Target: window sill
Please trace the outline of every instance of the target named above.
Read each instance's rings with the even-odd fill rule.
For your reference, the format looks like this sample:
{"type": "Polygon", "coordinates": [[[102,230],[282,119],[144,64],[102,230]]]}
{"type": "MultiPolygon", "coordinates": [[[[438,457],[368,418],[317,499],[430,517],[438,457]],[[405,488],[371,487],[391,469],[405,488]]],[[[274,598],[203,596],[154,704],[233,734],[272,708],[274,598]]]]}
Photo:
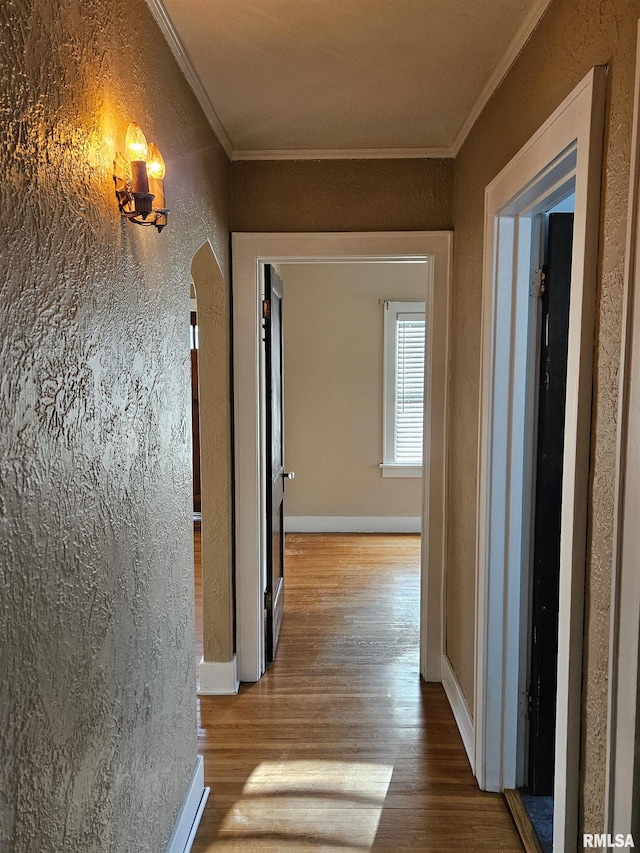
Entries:
{"type": "Polygon", "coordinates": [[[380,466],[383,477],[402,478],[421,478],[423,472],[422,465],[413,465],[390,463],[381,463],[380,466]]]}

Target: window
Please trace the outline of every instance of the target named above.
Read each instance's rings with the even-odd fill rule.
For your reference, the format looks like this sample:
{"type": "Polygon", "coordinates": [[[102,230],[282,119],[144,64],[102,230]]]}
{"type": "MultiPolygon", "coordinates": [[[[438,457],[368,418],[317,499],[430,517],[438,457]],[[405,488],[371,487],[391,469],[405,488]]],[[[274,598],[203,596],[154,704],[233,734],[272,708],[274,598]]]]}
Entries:
{"type": "Polygon", "coordinates": [[[425,328],[425,302],[409,302],[389,301],[384,303],[384,327],[383,462],[381,466],[383,476],[402,477],[418,477],[422,475],[424,398],[425,328]]]}

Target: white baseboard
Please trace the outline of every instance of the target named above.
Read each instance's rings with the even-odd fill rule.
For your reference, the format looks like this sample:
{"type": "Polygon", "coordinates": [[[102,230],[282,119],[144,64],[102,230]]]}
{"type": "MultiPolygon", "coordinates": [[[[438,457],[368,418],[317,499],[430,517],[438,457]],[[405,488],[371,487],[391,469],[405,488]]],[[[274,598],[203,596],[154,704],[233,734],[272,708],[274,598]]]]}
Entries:
{"type": "Polygon", "coordinates": [[[188,853],[191,849],[210,790],[210,788],[204,786],[204,762],[202,756],[198,756],[191,782],[179,813],[170,839],[166,848],[166,853],[188,853]]]}
{"type": "Polygon", "coordinates": [[[475,773],[474,736],[474,726],[467,703],[447,655],[443,653],[442,660],[442,683],[451,707],[473,772],[475,773]]]}
{"type": "Polygon", "coordinates": [[[289,516],[285,518],[285,532],[345,532],[398,533],[421,533],[421,516],[411,517],[357,517],[353,516],[341,517],[323,516],[319,517],[303,516],[299,517],[289,516]]]}
{"type": "Polygon", "coordinates": [[[199,696],[214,695],[232,695],[238,692],[239,684],[237,672],[237,662],[235,654],[231,661],[225,662],[212,662],[206,661],[202,658],[199,665],[199,687],[197,691],[199,696]]]}

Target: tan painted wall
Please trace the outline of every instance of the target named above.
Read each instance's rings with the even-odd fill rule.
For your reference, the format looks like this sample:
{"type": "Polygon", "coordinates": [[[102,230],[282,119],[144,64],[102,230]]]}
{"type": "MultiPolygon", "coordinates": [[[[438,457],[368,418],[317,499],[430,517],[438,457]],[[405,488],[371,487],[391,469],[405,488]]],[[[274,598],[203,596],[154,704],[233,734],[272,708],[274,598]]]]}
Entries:
{"type": "Polygon", "coordinates": [[[286,512],[288,516],[419,516],[421,512],[421,478],[383,478],[379,467],[382,457],[383,308],[379,299],[425,299],[426,290],[426,265],[411,264],[286,264],[281,267],[284,284],[285,427],[287,468],[294,469],[297,477],[286,486],[286,512]]]}
{"type": "Polygon", "coordinates": [[[228,164],[142,0],[17,0],[0,5],[0,194],[0,620],[0,849],[10,851],[163,851],[194,768],[196,749],[188,330],[190,267],[195,252],[209,238],[224,273],[228,275],[228,164]],[[123,223],[116,207],[111,164],[131,119],[136,119],[164,153],[169,224],[162,234],[123,223]]]}
{"type": "Polygon", "coordinates": [[[232,164],[232,230],[237,231],[274,231],[279,232],[419,230],[447,230],[453,227],[453,159],[414,160],[271,161],[236,162],[232,164]]]}
{"type": "Polygon", "coordinates": [[[592,466],[586,598],[583,747],[583,819],[586,832],[603,830],[609,617],[612,547],[614,466],[626,206],[627,202],[636,24],[640,13],[639,0],[554,0],[536,31],[471,132],[455,163],[455,243],[450,400],[449,513],[447,600],[447,650],[468,701],[473,701],[474,594],[480,334],[484,188],[595,64],[609,64],[594,382],[592,466]]]}
{"type": "Polygon", "coordinates": [[[231,660],[234,650],[232,584],[233,560],[232,403],[231,338],[231,290],[218,265],[210,244],[206,242],[195,255],[191,268],[192,282],[196,293],[199,341],[198,368],[200,430],[202,582],[203,600],[202,604],[203,656],[206,661],[223,662],[231,660]]]}

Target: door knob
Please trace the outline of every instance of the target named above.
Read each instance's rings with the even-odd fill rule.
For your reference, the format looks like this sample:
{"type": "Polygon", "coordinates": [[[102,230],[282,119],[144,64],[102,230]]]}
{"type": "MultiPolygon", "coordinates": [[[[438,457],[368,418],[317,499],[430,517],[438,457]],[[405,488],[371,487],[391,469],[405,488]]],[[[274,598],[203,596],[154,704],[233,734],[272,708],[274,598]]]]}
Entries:
{"type": "Polygon", "coordinates": [[[283,477],[291,480],[295,478],[295,473],[294,471],[288,472],[284,472],[284,470],[282,475],[283,477]]]}

